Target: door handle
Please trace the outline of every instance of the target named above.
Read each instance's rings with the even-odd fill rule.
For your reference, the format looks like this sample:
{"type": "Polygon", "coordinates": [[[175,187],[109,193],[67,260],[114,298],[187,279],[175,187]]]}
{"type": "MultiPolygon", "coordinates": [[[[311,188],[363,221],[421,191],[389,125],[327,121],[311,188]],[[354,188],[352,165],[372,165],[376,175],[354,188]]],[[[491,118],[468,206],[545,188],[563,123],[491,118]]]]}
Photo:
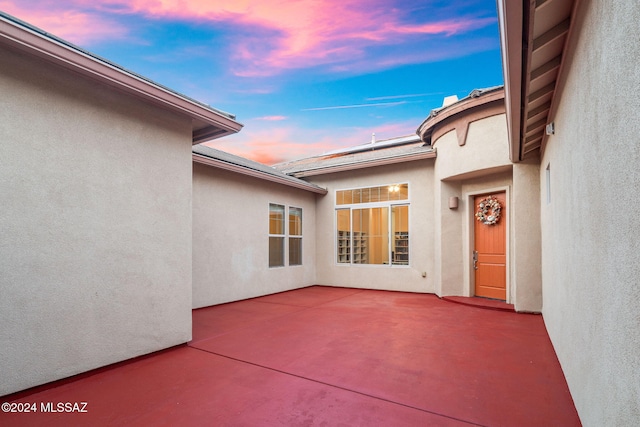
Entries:
{"type": "Polygon", "coordinates": [[[473,266],[474,270],[477,270],[478,268],[477,264],[478,260],[478,252],[474,250],[473,253],[473,266]]]}

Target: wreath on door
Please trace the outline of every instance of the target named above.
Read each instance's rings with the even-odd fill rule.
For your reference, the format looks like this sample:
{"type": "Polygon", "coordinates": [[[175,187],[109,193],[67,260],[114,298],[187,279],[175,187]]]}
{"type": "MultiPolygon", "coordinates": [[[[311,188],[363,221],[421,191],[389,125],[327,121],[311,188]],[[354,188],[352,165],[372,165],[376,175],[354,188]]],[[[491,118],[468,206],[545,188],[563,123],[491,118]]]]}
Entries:
{"type": "Polygon", "coordinates": [[[481,222],[486,225],[494,225],[499,221],[502,207],[498,199],[493,196],[488,196],[480,201],[478,205],[478,209],[475,215],[477,220],[481,222]]]}

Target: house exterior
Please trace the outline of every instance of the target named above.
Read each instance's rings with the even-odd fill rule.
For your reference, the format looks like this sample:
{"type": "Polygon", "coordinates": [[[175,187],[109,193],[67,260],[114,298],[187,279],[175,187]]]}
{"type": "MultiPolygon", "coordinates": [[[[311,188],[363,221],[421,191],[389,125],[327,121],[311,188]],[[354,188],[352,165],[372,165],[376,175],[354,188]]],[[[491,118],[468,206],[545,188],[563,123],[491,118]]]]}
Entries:
{"type": "Polygon", "coordinates": [[[318,198],[316,213],[318,230],[332,231],[318,233],[316,243],[317,283],[328,285],[434,293],[441,296],[476,296],[476,274],[485,274],[486,264],[474,267],[474,229],[484,226],[476,221],[476,196],[502,194],[502,265],[497,273],[501,278],[501,293],[486,295],[513,303],[518,311],[539,312],[541,308],[540,264],[530,261],[540,258],[539,227],[535,221],[529,221],[538,200],[537,165],[513,164],[509,159],[503,88],[497,87],[472,92],[467,98],[433,111],[418,129],[416,136],[368,144],[276,166],[281,171],[310,181],[328,190],[328,196],[318,198]],[[385,194],[398,185],[406,189],[407,196],[396,199],[385,194]],[[371,250],[377,246],[377,252],[387,252],[388,256],[375,259],[371,250]],[[363,215],[378,225],[359,226],[363,215]],[[376,235],[390,235],[388,242],[375,242],[376,235]],[[366,190],[369,194],[356,203],[352,198],[366,190]],[[532,237],[524,241],[516,241],[518,232],[532,237]],[[344,192],[350,192],[348,204],[339,199],[344,192]],[[341,258],[340,252],[347,253],[352,259],[341,258]],[[449,208],[449,203],[453,198],[457,206],[449,208]]]}
{"type": "Polygon", "coordinates": [[[193,303],[194,308],[316,284],[334,286],[469,296],[478,295],[475,284],[489,266],[474,262],[475,229],[502,229],[502,264],[499,271],[489,273],[500,276],[498,294],[485,295],[511,302],[518,311],[539,312],[541,308],[540,266],[540,251],[539,226],[534,214],[539,198],[538,165],[514,164],[509,159],[503,87],[473,91],[468,97],[434,111],[420,126],[416,135],[375,142],[269,167],[206,147],[194,147],[193,222],[193,303]],[[273,205],[280,206],[287,216],[291,207],[302,210],[302,261],[293,265],[287,256],[296,237],[290,234],[290,220],[281,233],[273,233],[271,221],[273,205]],[[502,217],[495,228],[482,224],[476,218],[476,197],[501,194],[502,217]],[[271,265],[273,239],[284,241],[282,262],[271,265]],[[530,236],[523,243],[515,239],[518,234],[530,236]],[[448,206],[453,198],[457,206],[448,206]]]}
{"type": "Polygon", "coordinates": [[[4,237],[0,247],[0,286],[5,297],[0,300],[0,395],[16,391],[190,340],[190,309],[293,289],[314,284],[494,298],[513,304],[516,311],[542,313],[581,419],[585,425],[636,425],[640,419],[640,284],[640,225],[634,201],[639,198],[640,116],[637,25],[640,9],[635,1],[557,0],[522,2],[498,0],[505,86],[476,90],[462,100],[448,100],[418,125],[415,135],[370,143],[270,167],[194,143],[241,130],[233,117],[187,99],[3,15],[0,20],[0,91],[8,96],[0,97],[0,196],[9,201],[0,216],[4,237]]]}
{"type": "Polygon", "coordinates": [[[59,40],[7,15],[0,14],[0,199],[2,203],[0,222],[0,396],[189,341],[191,337],[192,239],[192,171],[191,148],[194,143],[237,132],[242,127],[233,117],[196,102],[59,40]]]}
{"type": "Polygon", "coordinates": [[[516,164],[539,165],[538,179],[541,190],[539,211],[534,215],[540,220],[541,241],[542,314],[581,419],[585,426],[638,425],[640,417],[640,319],[638,312],[640,297],[640,224],[636,201],[640,196],[640,174],[637,166],[640,159],[640,102],[637,95],[640,84],[640,42],[637,27],[640,17],[640,5],[634,0],[610,2],[598,0],[553,0],[533,2],[516,2],[500,0],[498,4],[502,43],[510,158],[516,164]]]}

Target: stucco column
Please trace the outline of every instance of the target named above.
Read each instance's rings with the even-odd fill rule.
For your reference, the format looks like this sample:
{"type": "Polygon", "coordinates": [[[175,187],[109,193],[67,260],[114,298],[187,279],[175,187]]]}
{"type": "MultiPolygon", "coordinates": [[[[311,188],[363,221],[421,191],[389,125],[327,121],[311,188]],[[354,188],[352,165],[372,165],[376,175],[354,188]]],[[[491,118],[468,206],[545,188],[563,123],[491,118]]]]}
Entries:
{"type": "Polygon", "coordinates": [[[512,234],[513,238],[511,251],[512,267],[512,289],[516,311],[540,312],[542,308],[541,250],[540,202],[539,160],[537,158],[526,162],[517,163],[513,165],[512,223],[512,234]]]}
{"type": "Polygon", "coordinates": [[[440,190],[439,194],[440,208],[439,215],[441,219],[439,240],[440,239],[439,257],[440,257],[439,267],[440,273],[439,277],[441,295],[465,295],[464,289],[463,268],[463,250],[462,246],[463,232],[464,210],[461,199],[459,209],[449,209],[449,201],[450,197],[457,197],[461,198],[461,187],[460,182],[449,182],[439,181],[440,190]]]}

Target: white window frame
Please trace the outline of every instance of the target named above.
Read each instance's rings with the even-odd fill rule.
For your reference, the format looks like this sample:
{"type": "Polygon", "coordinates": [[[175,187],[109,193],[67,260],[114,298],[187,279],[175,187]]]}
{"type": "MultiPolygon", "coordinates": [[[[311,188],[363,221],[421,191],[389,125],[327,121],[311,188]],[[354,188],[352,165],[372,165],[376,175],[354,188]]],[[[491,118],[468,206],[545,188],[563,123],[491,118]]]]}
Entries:
{"type": "Polygon", "coordinates": [[[278,268],[285,267],[286,265],[287,243],[286,234],[288,218],[287,213],[287,206],[283,204],[270,202],[268,208],[268,244],[268,264],[269,268],[278,268]],[[283,226],[282,227],[282,234],[276,233],[271,233],[271,207],[273,206],[282,207],[283,210],[282,215],[283,226]],[[272,238],[280,238],[283,240],[282,249],[282,264],[272,265],[271,258],[271,248],[270,243],[272,238]]]}
{"type": "Polygon", "coordinates": [[[343,188],[335,190],[333,199],[334,205],[334,264],[340,266],[380,268],[409,268],[411,265],[411,234],[410,230],[411,218],[411,183],[405,181],[392,184],[386,184],[343,188]],[[388,223],[387,227],[388,237],[388,264],[378,264],[358,263],[354,262],[354,233],[351,231],[353,227],[353,209],[358,209],[381,208],[388,208],[388,223]],[[383,187],[389,187],[392,185],[407,185],[407,198],[400,200],[392,200],[379,202],[375,202],[344,204],[337,204],[337,196],[338,192],[368,188],[383,187]],[[392,234],[392,206],[408,206],[408,264],[394,264],[393,259],[394,237],[392,234]],[[337,220],[337,212],[340,210],[349,210],[349,262],[339,262],[339,235],[337,220]]]}
{"type": "Polygon", "coordinates": [[[275,238],[283,238],[283,244],[282,265],[271,265],[270,252],[270,248],[268,255],[268,263],[270,269],[288,267],[299,267],[303,265],[303,258],[304,242],[303,238],[304,234],[304,223],[303,214],[304,210],[302,207],[274,202],[269,202],[268,211],[268,221],[270,221],[271,205],[276,206],[283,207],[283,234],[272,234],[269,226],[269,230],[268,239],[275,238]],[[300,235],[294,235],[290,234],[289,215],[291,209],[300,209],[301,226],[300,235]],[[289,249],[290,249],[289,242],[291,238],[300,239],[300,264],[291,264],[289,249]]]}
{"type": "Polygon", "coordinates": [[[287,221],[286,228],[287,236],[286,240],[287,266],[303,266],[303,234],[304,225],[303,212],[303,208],[295,206],[287,206],[287,221]],[[299,209],[300,213],[300,221],[301,225],[300,230],[300,235],[295,235],[291,234],[290,227],[290,222],[289,218],[291,214],[291,209],[299,209]],[[298,239],[300,242],[300,263],[296,264],[291,264],[291,260],[290,245],[291,239],[298,239]]]}

